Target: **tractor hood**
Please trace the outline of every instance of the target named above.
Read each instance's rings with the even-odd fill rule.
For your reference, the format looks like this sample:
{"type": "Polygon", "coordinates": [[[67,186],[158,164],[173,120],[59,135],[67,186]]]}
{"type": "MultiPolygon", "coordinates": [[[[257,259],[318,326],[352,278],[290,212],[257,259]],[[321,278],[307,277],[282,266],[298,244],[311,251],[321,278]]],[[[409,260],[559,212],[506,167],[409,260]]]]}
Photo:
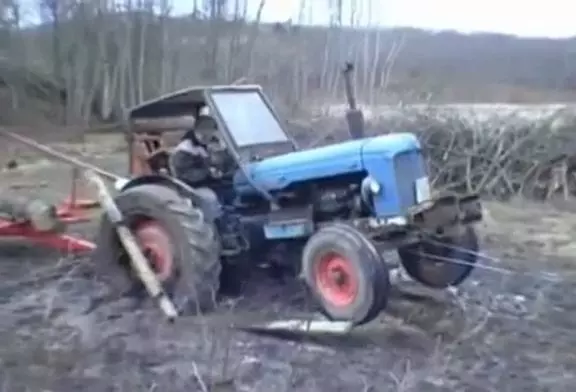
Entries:
{"type": "MultiPolygon", "coordinates": [[[[298,151],[251,163],[246,166],[246,171],[253,183],[263,190],[270,191],[282,189],[291,184],[321,178],[326,178],[365,170],[363,162],[365,155],[376,154],[385,158],[391,158],[402,152],[421,148],[417,139],[412,133],[397,133],[350,141],[308,150],[298,151]]],[[[251,187],[242,174],[238,173],[235,179],[236,188],[251,187]]]]}

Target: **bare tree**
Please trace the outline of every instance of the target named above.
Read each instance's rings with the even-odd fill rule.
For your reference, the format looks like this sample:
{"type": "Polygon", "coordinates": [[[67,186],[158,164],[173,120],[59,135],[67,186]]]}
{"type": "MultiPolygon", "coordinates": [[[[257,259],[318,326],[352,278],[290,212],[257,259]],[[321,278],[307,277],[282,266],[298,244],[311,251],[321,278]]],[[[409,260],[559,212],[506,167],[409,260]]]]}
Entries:
{"type": "MultiPolygon", "coordinates": [[[[308,27],[306,23],[320,4],[300,0],[299,14],[275,25],[262,24],[261,19],[267,0],[250,5],[248,0],[194,0],[189,17],[173,15],[171,0],[37,0],[44,32],[35,34],[29,29],[24,33],[19,30],[20,9],[17,0],[5,0],[0,7],[0,51],[3,43],[18,46],[26,42],[34,59],[21,53],[19,63],[27,67],[41,63],[64,104],[61,118],[63,122],[89,124],[93,119],[108,121],[117,118],[123,110],[155,95],[193,83],[225,83],[244,77],[253,82],[263,84],[276,100],[292,110],[307,109],[310,102],[321,100],[333,101],[340,93],[339,70],[345,60],[357,62],[359,91],[370,102],[376,103],[389,83],[393,66],[403,43],[384,40],[379,29],[365,25],[367,13],[373,13],[372,0],[326,0],[324,8],[330,12],[328,28],[308,27]]],[[[15,49],[9,58],[17,58],[15,49]]]]}

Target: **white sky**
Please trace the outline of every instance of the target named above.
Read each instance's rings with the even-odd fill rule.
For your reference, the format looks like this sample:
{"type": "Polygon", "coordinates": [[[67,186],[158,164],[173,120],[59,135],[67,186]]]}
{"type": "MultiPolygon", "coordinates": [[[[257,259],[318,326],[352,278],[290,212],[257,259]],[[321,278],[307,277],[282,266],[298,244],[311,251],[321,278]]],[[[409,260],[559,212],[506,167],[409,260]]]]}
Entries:
{"type": "MultiPolygon", "coordinates": [[[[357,12],[363,24],[367,23],[371,15],[370,23],[388,27],[413,27],[436,30],[456,30],[462,32],[495,32],[530,37],[569,37],[576,36],[576,2],[571,4],[571,0],[342,0],[349,11],[351,3],[362,4],[357,12]],[[368,3],[372,3],[372,11],[368,10],[368,3]]],[[[304,17],[304,23],[325,24],[329,19],[328,4],[331,0],[266,0],[263,15],[264,21],[286,21],[291,18],[295,23],[298,19],[300,6],[303,2],[308,5],[304,17]]],[[[192,12],[194,0],[170,0],[173,4],[175,13],[188,14],[192,12]]],[[[39,0],[20,0],[25,8],[24,13],[33,21],[39,0]]],[[[260,0],[238,0],[249,4],[250,14],[254,16],[260,0]]],[[[348,22],[350,18],[349,14],[343,18],[348,22]]],[[[234,4],[236,0],[229,0],[234,4]]]]}
{"type": "MultiPolygon", "coordinates": [[[[367,3],[372,2],[371,23],[391,27],[414,27],[437,30],[449,29],[464,32],[496,32],[523,36],[562,37],[576,36],[576,3],[567,0],[404,0],[343,0],[349,7],[352,2],[364,3],[363,22],[368,20],[367,3]]],[[[299,10],[302,0],[267,0],[262,17],[267,21],[285,21],[292,17],[295,22],[298,18],[299,10]]],[[[305,3],[314,4],[313,15],[313,23],[326,23],[329,18],[326,5],[330,0],[305,0],[305,3]]],[[[176,9],[186,12],[191,12],[193,2],[189,0],[175,0],[176,9]]],[[[254,13],[260,0],[247,0],[254,13]]],[[[306,12],[306,22],[310,24],[310,12],[306,12]]]]}

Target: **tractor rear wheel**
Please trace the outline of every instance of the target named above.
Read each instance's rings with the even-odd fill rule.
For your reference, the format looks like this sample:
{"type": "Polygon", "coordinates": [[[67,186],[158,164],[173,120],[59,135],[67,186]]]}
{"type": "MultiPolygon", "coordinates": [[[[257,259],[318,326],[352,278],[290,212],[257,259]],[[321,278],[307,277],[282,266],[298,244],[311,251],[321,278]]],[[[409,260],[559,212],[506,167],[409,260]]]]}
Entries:
{"type": "Polygon", "coordinates": [[[369,240],[360,232],[351,226],[338,223],[321,229],[310,238],[304,248],[302,258],[302,276],[321,306],[324,314],[330,319],[340,321],[348,321],[358,325],[366,323],[374,319],[387,304],[390,286],[388,268],[381,256],[369,240]]]}
{"type": "MultiPolygon", "coordinates": [[[[190,199],[181,196],[177,191],[168,187],[154,184],[146,184],[130,188],[118,195],[115,200],[128,226],[134,234],[162,285],[181,313],[209,310],[215,306],[217,293],[219,289],[221,268],[220,257],[220,243],[213,222],[206,219],[201,209],[193,205],[190,199]]],[[[95,265],[97,273],[116,290],[141,296],[145,294],[143,286],[130,267],[128,258],[110,221],[105,216],[102,218],[95,256],[95,265]]]]}
{"type": "Polygon", "coordinates": [[[416,281],[431,288],[440,289],[459,285],[471,274],[477,260],[477,254],[479,247],[478,239],[475,231],[471,226],[461,227],[459,232],[450,236],[427,240],[400,248],[398,252],[400,260],[408,275],[416,281]]]}

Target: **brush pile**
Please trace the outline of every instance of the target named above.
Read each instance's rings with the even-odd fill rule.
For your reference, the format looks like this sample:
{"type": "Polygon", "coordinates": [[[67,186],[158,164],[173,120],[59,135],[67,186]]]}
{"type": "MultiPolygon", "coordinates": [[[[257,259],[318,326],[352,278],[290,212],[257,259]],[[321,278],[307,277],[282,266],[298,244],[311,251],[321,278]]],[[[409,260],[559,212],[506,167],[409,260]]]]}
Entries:
{"type": "MultiPolygon", "coordinates": [[[[373,118],[367,125],[367,134],[380,134],[384,132],[413,132],[419,137],[425,152],[435,189],[442,191],[465,192],[477,192],[487,197],[503,200],[518,196],[536,200],[547,200],[558,195],[567,199],[576,195],[576,116],[568,110],[560,110],[550,115],[535,118],[519,111],[504,115],[476,116],[454,111],[431,109],[424,110],[406,111],[403,115],[390,118],[373,118]]],[[[298,126],[295,135],[303,147],[330,144],[347,138],[345,123],[340,119],[323,117],[307,127],[298,126]],[[333,129],[333,132],[321,132],[320,129],[333,129]]]]}

